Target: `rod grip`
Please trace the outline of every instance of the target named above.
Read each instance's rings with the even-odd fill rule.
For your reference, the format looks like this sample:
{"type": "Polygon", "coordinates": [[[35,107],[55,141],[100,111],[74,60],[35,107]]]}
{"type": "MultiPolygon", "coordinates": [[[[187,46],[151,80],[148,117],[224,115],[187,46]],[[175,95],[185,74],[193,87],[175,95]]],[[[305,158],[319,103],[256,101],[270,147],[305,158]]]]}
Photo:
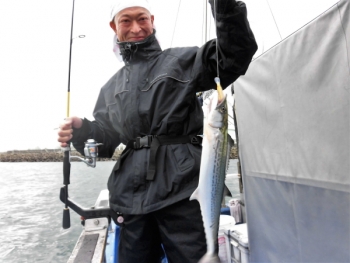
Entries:
{"type": "Polygon", "coordinates": [[[63,213],[63,218],[62,225],[63,229],[67,229],[70,228],[70,213],[69,208],[64,208],[63,213]]]}
{"type": "Polygon", "coordinates": [[[70,170],[71,166],[69,158],[70,157],[70,153],[69,151],[65,151],[64,153],[63,166],[63,184],[66,185],[70,184],[70,170]]]}

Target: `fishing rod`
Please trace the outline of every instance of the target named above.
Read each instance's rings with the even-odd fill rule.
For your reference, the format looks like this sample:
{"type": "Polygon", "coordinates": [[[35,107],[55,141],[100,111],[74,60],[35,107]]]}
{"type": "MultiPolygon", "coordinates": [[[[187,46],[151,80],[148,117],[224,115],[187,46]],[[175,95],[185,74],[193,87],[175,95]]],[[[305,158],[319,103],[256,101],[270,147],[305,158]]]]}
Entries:
{"type": "MultiPolygon", "coordinates": [[[[85,157],[73,156],[70,155],[70,142],[67,142],[67,146],[63,148],[64,153],[63,164],[63,181],[64,187],[61,188],[60,197],[61,201],[64,202],[65,206],[63,210],[63,220],[62,225],[64,230],[70,228],[70,212],[69,207],[70,207],[81,216],[87,216],[87,211],[77,205],[71,200],[68,197],[68,186],[70,183],[70,175],[71,165],[70,161],[73,159],[77,159],[83,162],[88,166],[93,168],[96,166],[96,162],[98,155],[98,147],[102,143],[98,143],[93,139],[88,139],[85,143],[84,153],[85,157]]],[[[67,99],[67,114],[66,112],[67,119],[70,115],[70,90],[71,68],[72,47],[73,41],[74,10],[75,4],[75,0],[73,0],[72,16],[71,21],[70,47],[69,58],[68,82],[67,99]]],[[[89,212],[89,217],[97,217],[101,215],[101,210],[95,210],[95,213],[89,212]]],[[[86,35],[79,35],[78,38],[84,38],[86,35]]],[[[104,215],[109,212],[103,211],[104,215]]]]}
{"type": "MultiPolygon", "coordinates": [[[[237,166],[239,181],[239,188],[241,195],[243,192],[243,184],[241,172],[241,167],[239,155],[239,146],[238,127],[236,117],[235,101],[233,107],[232,105],[233,114],[233,118],[235,129],[236,141],[237,153],[238,163],[237,161],[237,166]]],[[[217,76],[215,79],[216,85],[217,83],[217,88],[221,88],[222,90],[220,83],[219,68],[218,43],[217,41],[216,48],[217,68],[217,76]]],[[[214,0],[214,18],[215,24],[217,23],[216,14],[216,0],[214,0]]],[[[232,82],[231,87],[231,94],[235,93],[234,92],[234,85],[232,82]]],[[[216,29],[216,36],[217,34],[217,27],[216,29]]],[[[218,41],[218,39],[215,40],[218,41]]]]}
{"type": "MultiPolygon", "coordinates": [[[[68,142],[66,147],[63,149],[64,153],[63,164],[63,182],[65,191],[64,195],[64,199],[65,207],[63,210],[63,220],[62,225],[63,229],[67,229],[70,228],[70,214],[68,204],[68,186],[70,183],[70,171],[71,167],[70,160],[70,142],[68,142]]],[[[70,86],[71,66],[72,44],[73,40],[72,35],[73,37],[74,12],[75,0],[73,0],[72,14],[71,23],[70,46],[69,59],[68,82],[67,99],[67,109],[66,116],[69,117],[70,113],[70,86]]]]}

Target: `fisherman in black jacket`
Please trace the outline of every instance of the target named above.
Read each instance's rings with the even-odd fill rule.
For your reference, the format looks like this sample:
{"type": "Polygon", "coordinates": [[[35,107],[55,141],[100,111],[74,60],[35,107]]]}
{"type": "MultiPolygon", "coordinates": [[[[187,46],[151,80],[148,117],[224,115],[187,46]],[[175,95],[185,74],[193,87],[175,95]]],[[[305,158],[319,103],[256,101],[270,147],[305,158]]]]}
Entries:
{"type": "MultiPolygon", "coordinates": [[[[217,49],[218,51],[221,86],[226,87],[235,81],[240,75],[244,75],[257,48],[255,40],[247,19],[247,13],[245,3],[233,0],[216,0],[217,40],[212,40],[200,47],[171,48],[161,51],[153,26],[154,19],[147,0],[116,0],[112,13],[110,25],[116,34],[116,46],[119,50],[125,65],[101,89],[94,111],[95,121],[73,117],[68,118],[60,127],[58,140],[63,148],[70,139],[75,148],[83,154],[84,142],[91,138],[102,144],[99,148],[99,157],[111,157],[119,144],[123,143],[127,146],[110,175],[108,182],[111,209],[124,215],[119,218],[113,218],[121,227],[119,254],[119,262],[158,262],[163,246],[169,262],[198,262],[206,250],[206,245],[201,215],[198,201],[189,201],[189,197],[197,187],[201,157],[201,144],[198,135],[202,134],[203,113],[195,93],[217,88],[213,78],[217,76],[217,49]]],[[[214,0],[209,1],[214,14],[214,0]]]]}

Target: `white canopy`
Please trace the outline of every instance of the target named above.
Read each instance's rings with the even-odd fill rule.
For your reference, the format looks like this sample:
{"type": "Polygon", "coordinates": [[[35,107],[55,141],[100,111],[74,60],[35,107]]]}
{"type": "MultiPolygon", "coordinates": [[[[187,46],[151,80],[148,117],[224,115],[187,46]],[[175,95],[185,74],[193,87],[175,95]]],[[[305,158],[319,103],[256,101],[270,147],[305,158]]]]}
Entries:
{"type": "Polygon", "coordinates": [[[250,248],[250,262],[350,262],[350,121],[350,0],[343,0],[304,27],[253,61],[246,75],[235,82],[235,92],[240,149],[250,248]]]}

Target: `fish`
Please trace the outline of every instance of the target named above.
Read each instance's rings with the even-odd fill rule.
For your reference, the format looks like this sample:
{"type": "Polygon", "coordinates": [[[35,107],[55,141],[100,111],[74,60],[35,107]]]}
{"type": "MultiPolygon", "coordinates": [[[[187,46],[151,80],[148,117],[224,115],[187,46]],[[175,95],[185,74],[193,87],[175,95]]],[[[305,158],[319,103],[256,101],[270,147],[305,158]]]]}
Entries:
{"type": "Polygon", "coordinates": [[[216,78],[217,88],[217,96],[211,96],[206,109],[203,103],[204,118],[203,129],[202,152],[201,159],[200,172],[198,186],[191,196],[189,200],[198,200],[202,216],[205,234],[206,238],[207,250],[203,257],[200,259],[199,263],[220,263],[220,259],[218,255],[218,234],[221,205],[224,193],[225,185],[225,180],[229,158],[230,143],[228,132],[228,113],[226,96],[223,91],[220,84],[220,80],[216,78]]]}

